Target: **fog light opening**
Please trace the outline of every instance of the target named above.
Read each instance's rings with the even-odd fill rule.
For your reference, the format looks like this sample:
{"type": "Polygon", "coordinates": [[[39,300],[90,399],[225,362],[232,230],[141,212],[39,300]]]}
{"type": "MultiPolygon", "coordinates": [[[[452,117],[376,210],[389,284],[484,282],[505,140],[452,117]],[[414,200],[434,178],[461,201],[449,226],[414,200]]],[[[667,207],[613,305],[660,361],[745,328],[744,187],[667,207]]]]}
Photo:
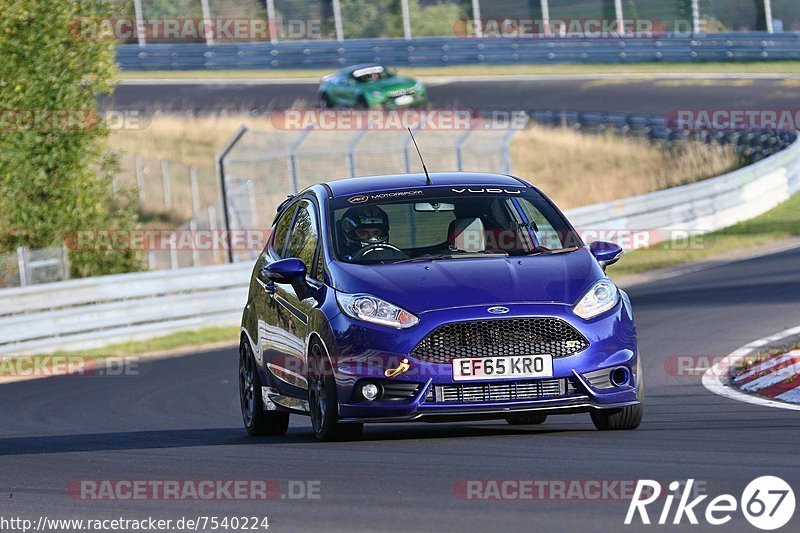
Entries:
{"type": "Polygon", "coordinates": [[[368,401],[372,401],[378,398],[381,392],[379,387],[376,383],[368,382],[361,386],[361,395],[368,401]]]}
{"type": "Polygon", "coordinates": [[[629,370],[625,367],[617,367],[610,372],[609,378],[611,383],[616,387],[624,387],[629,385],[631,380],[631,375],[629,370]]]}

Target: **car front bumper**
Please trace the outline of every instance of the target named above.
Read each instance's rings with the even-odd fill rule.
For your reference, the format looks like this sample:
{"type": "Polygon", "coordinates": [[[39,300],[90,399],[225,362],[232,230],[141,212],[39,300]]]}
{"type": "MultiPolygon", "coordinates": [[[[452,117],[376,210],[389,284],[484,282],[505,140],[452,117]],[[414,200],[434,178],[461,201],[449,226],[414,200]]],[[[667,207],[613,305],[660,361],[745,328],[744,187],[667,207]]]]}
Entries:
{"type": "Polygon", "coordinates": [[[419,360],[409,355],[420,340],[443,323],[486,319],[485,307],[453,309],[424,313],[417,327],[402,330],[367,325],[339,315],[331,322],[338,344],[331,352],[332,365],[339,399],[339,416],[344,421],[387,422],[398,421],[447,421],[491,419],[532,412],[551,414],[582,412],[599,409],[613,409],[639,404],[639,362],[634,325],[627,296],[623,295],[622,300],[614,310],[589,322],[575,316],[569,306],[553,304],[505,304],[511,312],[502,318],[553,317],[566,321],[587,338],[589,347],[573,355],[553,359],[553,376],[541,379],[503,379],[488,381],[454,381],[451,364],[437,364],[419,360]],[[406,388],[409,396],[369,401],[361,396],[360,389],[365,382],[374,382],[381,386],[406,388]],[[621,367],[629,371],[631,378],[624,386],[614,386],[594,378],[621,367]],[[405,358],[411,368],[395,377],[387,378],[385,372],[396,368],[405,358]]]}

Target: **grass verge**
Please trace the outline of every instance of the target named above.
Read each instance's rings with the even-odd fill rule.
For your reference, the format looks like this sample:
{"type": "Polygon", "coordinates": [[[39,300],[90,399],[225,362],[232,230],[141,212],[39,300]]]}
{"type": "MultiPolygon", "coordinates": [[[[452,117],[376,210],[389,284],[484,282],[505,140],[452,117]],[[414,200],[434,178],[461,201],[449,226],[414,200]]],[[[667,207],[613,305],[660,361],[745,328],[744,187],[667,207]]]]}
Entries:
{"type": "MultiPolygon", "coordinates": [[[[552,75],[630,74],[787,74],[800,74],[800,61],[766,61],[758,62],[656,63],[618,64],[557,64],[535,65],[456,65],[444,67],[398,67],[401,74],[413,77],[451,76],[552,75]]],[[[285,79],[318,78],[336,69],[280,69],[276,70],[208,70],[182,71],[122,71],[119,76],[120,80],[161,79],[285,79]]]]}
{"type": "Polygon", "coordinates": [[[741,222],[728,228],[700,236],[680,240],[666,241],[651,247],[638,250],[626,254],[620,262],[609,269],[609,273],[613,276],[635,274],[659,268],[667,267],[709,259],[733,251],[761,245],[780,239],[800,236],[800,194],[796,194],[773,209],[755,218],[741,222]]]}

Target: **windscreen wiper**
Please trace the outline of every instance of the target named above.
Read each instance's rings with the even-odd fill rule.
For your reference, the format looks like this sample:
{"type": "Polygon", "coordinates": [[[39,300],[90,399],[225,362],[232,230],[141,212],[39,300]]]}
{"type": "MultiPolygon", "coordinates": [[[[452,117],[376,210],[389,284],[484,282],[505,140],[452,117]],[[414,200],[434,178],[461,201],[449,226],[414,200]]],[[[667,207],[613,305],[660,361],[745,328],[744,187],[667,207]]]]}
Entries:
{"type": "Polygon", "coordinates": [[[391,262],[394,264],[414,262],[439,260],[460,259],[472,258],[489,255],[502,256],[508,256],[507,252],[494,252],[485,250],[478,252],[465,252],[449,254],[425,255],[391,262]]]}

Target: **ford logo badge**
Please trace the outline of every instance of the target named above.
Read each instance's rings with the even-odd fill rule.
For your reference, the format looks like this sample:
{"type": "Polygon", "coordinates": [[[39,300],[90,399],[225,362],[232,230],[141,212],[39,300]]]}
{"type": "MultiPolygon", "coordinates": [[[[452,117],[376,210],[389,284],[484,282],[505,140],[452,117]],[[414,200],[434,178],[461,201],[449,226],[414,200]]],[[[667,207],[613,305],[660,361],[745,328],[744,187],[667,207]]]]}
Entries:
{"type": "Polygon", "coordinates": [[[496,307],[491,307],[487,309],[488,312],[496,315],[505,314],[509,312],[509,308],[500,306],[494,306],[496,307]]]}

